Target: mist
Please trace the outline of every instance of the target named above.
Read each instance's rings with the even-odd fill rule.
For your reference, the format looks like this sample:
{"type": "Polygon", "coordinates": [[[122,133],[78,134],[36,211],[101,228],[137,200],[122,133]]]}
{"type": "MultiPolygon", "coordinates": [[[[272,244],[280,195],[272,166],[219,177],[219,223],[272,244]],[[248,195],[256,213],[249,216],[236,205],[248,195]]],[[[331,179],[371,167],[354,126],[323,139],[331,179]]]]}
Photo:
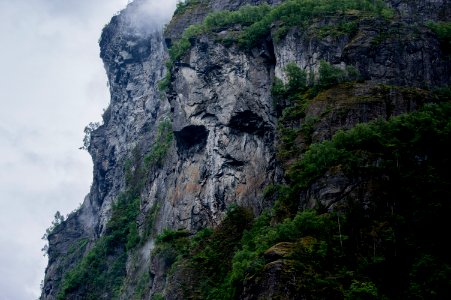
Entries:
{"type": "Polygon", "coordinates": [[[133,29],[141,31],[144,33],[153,32],[151,31],[162,29],[164,25],[168,23],[170,20],[176,7],[177,0],[168,0],[164,1],[152,0],[135,0],[129,4],[127,9],[122,16],[124,21],[128,23],[133,29]]]}
{"type": "MultiPolygon", "coordinates": [[[[40,294],[39,284],[43,278],[47,259],[40,250],[45,244],[41,238],[57,210],[65,215],[77,208],[89,191],[92,180],[92,162],[87,152],[77,149],[82,145],[84,128],[87,124],[101,119],[102,110],[107,107],[109,100],[106,74],[99,56],[98,40],[102,29],[114,15],[126,7],[128,0],[22,0],[12,1],[0,0],[0,9],[2,45],[0,49],[0,62],[2,69],[0,76],[0,201],[0,294],[0,300],[25,300],[38,298],[40,294]]],[[[142,9],[131,9],[130,20],[139,28],[160,28],[170,19],[177,1],[137,0],[137,4],[142,3],[142,9]]]]}

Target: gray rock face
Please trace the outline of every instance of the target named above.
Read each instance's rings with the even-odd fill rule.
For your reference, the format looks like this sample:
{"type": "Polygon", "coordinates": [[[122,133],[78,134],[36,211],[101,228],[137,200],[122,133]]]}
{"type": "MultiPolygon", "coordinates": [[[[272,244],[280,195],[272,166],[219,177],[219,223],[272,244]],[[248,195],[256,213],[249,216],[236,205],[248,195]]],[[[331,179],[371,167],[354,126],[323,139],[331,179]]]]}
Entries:
{"type": "Polygon", "coordinates": [[[270,91],[273,74],[273,69],[267,60],[262,56],[243,53],[236,48],[227,48],[203,36],[186,58],[176,69],[170,101],[173,108],[173,128],[175,133],[177,150],[180,159],[176,168],[182,171],[177,175],[177,186],[184,189],[183,200],[190,208],[186,210],[189,214],[181,218],[191,220],[190,227],[198,228],[201,226],[217,224],[224,209],[232,203],[252,208],[257,214],[266,206],[261,202],[260,191],[265,185],[274,180],[275,175],[274,146],[274,135],[275,121],[272,111],[270,91]],[[191,191],[190,186],[194,180],[198,186],[191,191]],[[204,220],[197,224],[192,223],[204,220]]]}
{"type": "MultiPolygon", "coordinates": [[[[154,230],[157,234],[165,228],[196,230],[206,226],[215,226],[220,222],[227,207],[233,203],[253,208],[256,214],[269,205],[261,202],[261,192],[263,187],[274,180],[276,171],[273,146],[275,122],[271,109],[270,91],[273,73],[266,65],[263,58],[244,55],[235,48],[225,59],[222,52],[227,50],[222,46],[206,40],[200,47],[210,46],[211,57],[192,51],[191,65],[181,67],[174,84],[175,97],[171,97],[171,106],[160,94],[156,85],[165,75],[164,61],[168,58],[162,33],[159,29],[150,30],[131,18],[139,7],[139,0],[113,19],[103,32],[100,43],[101,53],[110,84],[111,102],[103,116],[104,124],[93,132],[89,149],[94,163],[94,179],[91,191],[80,210],[68,219],[59,230],[50,236],[49,266],[41,299],[55,299],[61,283],[62,275],[79,261],[84,253],[80,253],[69,263],[63,259],[68,246],[84,238],[89,241],[87,250],[103,232],[111,214],[111,206],[125,185],[124,164],[137,146],[143,154],[151,147],[155,137],[157,124],[168,116],[169,110],[173,111],[176,142],[163,167],[149,174],[141,199],[141,220],[148,210],[158,202],[161,207],[154,230]],[[215,86],[205,89],[211,82],[216,82],[215,86]],[[71,231],[78,231],[77,236],[72,235],[71,231]]],[[[150,247],[140,258],[149,261],[150,247]]]]}
{"type": "Polygon", "coordinates": [[[99,228],[100,232],[108,218],[108,210],[112,202],[124,185],[124,163],[134,148],[148,149],[156,132],[151,131],[155,124],[168,113],[169,107],[165,101],[160,101],[160,93],[157,87],[157,83],[165,74],[164,62],[167,58],[166,50],[160,29],[148,32],[144,31],[118,16],[113,18],[109,26],[104,29],[100,43],[101,51],[101,57],[104,62],[110,84],[111,102],[104,115],[104,125],[94,132],[89,150],[94,160],[94,188],[98,179],[99,192],[94,201],[101,204],[102,217],[99,228]]]}
{"type": "Polygon", "coordinates": [[[41,299],[55,299],[60,287],[62,275],[73,267],[81,258],[84,252],[73,254],[70,260],[66,258],[67,250],[81,240],[89,242],[85,249],[90,248],[95,241],[103,232],[111,213],[111,206],[124,186],[124,163],[135,147],[149,147],[155,133],[150,130],[169,110],[169,105],[160,99],[157,83],[165,74],[164,62],[168,58],[162,34],[162,30],[150,23],[135,22],[131,17],[137,15],[132,12],[138,9],[141,0],[130,5],[118,16],[113,17],[109,25],[105,27],[100,41],[101,53],[110,84],[111,102],[103,116],[104,124],[92,133],[89,151],[92,157],[94,165],[93,183],[90,192],[79,211],[71,216],[49,236],[49,260],[41,299]]]}
{"type": "Polygon", "coordinates": [[[339,129],[350,129],[360,123],[366,123],[373,120],[380,119],[384,119],[388,120],[390,117],[417,110],[423,104],[431,100],[429,94],[422,89],[410,87],[389,86],[372,82],[368,83],[351,83],[339,85],[318,95],[305,109],[305,117],[301,122],[306,120],[315,118],[316,120],[313,125],[311,140],[315,143],[330,139],[339,129]]]}
{"type": "Polygon", "coordinates": [[[55,299],[60,287],[61,281],[67,269],[74,267],[81,257],[85,252],[88,241],[87,233],[83,229],[84,225],[79,217],[81,213],[77,213],[58,226],[49,237],[49,243],[48,258],[49,256],[48,266],[46,270],[45,283],[42,289],[41,299],[55,299]]]}
{"type": "Polygon", "coordinates": [[[343,67],[349,65],[357,67],[364,79],[382,83],[400,85],[431,86],[445,84],[449,81],[448,75],[451,63],[445,57],[439,43],[425,26],[417,24],[409,25],[403,22],[386,23],[380,20],[369,19],[359,21],[359,30],[355,35],[329,36],[322,38],[311,34],[307,31],[303,32],[295,28],[290,31],[285,38],[275,44],[275,51],[277,64],[276,69],[276,77],[284,78],[283,71],[287,63],[294,62],[308,72],[317,72],[321,59],[335,65],[343,67]]]}
{"type": "Polygon", "coordinates": [[[180,14],[176,14],[166,28],[165,33],[166,42],[170,45],[173,40],[177,40],[189,25],[201,23],[208,13],[223,10],[236,10],[245,5],[254,5],[263,4],[276,5],[282,2],[284,0],[231,0],[227,1],[221,0],[200,0],[197,4],[192,6],[188,9],[180,14]]]}
{"type": "MultiPolygon", "coordinates": [[[[367,82],[349,88],[341,98],[331,92],[306,108],[306,115],[324,117],[314,126],[313,141],[320,141],[331,137],[334,131],[382,116],[386,117],[415,109],[419,101],[403,96],[402,91],[394,89],[388,98],[382,93],[372,101],[346,102],[378,88],[380,83],[395,85],[433,86],[449,82],[450,63],[443,53],[435,36],[421,25],[415,35],[411,35],[413,24],[397,21],[390,23],[378,20],[362,20],[355,35],[315,37],[296,29],[290,30],[286,36],[276,42],[269,38],[267,43],[246,52],[236,46],[227,47],[216,42],[213,36],[200,36],[185,57],[173,67],[171,87],[165,96],[158,91],[158,83],[166,74],[164,64],[168,56],[165,43],[177,38],[188,25],[200,22],[209,11],[238,8],[245,4],[265,3],[277,4],[282,1],[232,0],[211,0],[173,19],[164,35],[152,20],[139,21],[140,6],[146,1],[138,0],[130,4],[105,27],[100,42],[101,54],[110,84],[111,102],[103,116],[104,124],[93,132],[89,149],[94,165],[94,180],[90,192],[79,211],[72,215],[49,236],[49,260],[41,299],[55,299],[63,277],[83,256],[105,232],[105,226],[111,216],[112,205],[125,187],[125,164],[135,154],[140,161],[155,143],[159,122],[171,119],[175,138],[161,166],[153,168],[146,174],[140,200],[140,213],[137,219],[139,232],[143,236],[149,213],[157,206],[150,233],[128,261],[126,281],[120,299],[130,299],[134,296],[139,274],[150,273],[145,297],[168,289],[165,273],[168,267],[162,259],[151,257],[155,236],[166,228],[187,230],[193,232],[207,226],[216,226],[222,221],[227,207],[233,204],[251,208],[255,215],[273,204],[263,201],[262,190],[268,184],[282,181],[282,172],[276,161],[276,115],[272,104],[271,87],[276,76],[286,80],[285,67],[291,61],[309,72],[317,73],[320,61],[325,60],[337,66],[355,65],[367,82]]],[[[353,186],[338,172],[317,182],[303,195],[302,206],[312,207],[318,199],[324,206],[333,206],[337,198],[347,191],[346,186],[353,186]]],[[[392,0],[392,4],[403,18],[411,17],[422,7],[431,9],[420,14],[415,20],[442,19],[449,15],[449,4],[446,0],[408,2],[392,0]]],[[[250,283],[251,293],[242,299],[254,299],[252,295],[270,283],[279,292],[275,279],[284,276],[284,263],[276,260],[262,283],[250,283]]],[[[260,295],[273,295],[269,291],[260,295]]]]}
{"type": "Polygon", "coordinates": [[[284,1],[282,0],[232,0],[228,1],[216,0],[211,0],[209,4],[209,5],[214,11],[219,10],[235,10],[245,5],[256,5],[260,4],[265,3],[272,5],[276,5],[284,1]]]}
{"type": "Polygon", "coordinates": [[[397,11],[402,18],[408,21],[417,21],[436,20],[449,21],[451,14],[451,3],[447,0],[388,0],[387,3],[397,11]]]}

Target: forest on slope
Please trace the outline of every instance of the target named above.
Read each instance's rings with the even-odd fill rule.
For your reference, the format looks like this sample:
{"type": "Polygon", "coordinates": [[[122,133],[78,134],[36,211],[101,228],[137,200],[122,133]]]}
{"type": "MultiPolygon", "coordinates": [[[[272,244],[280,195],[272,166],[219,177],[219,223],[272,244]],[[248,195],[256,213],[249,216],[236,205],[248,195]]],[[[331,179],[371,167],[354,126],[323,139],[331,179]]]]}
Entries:
{"type": "MultiPolygon", "coordinates": [[[[447,216],[450,208],[451,94],[449,83],[451,28],[449,21],[449,5],[439,9],[438,17],[403,14],[403,2],[371,0],[289,0],[278,3],[257,1],[259,5],[237,5],[236,9],[214,11],[214,4],[231,4],[226,1],[187,0],[179,5],[165,33],[168,50],[165,75],[153,83],[159,90],[163,114],[156,110],[153,126],[143,127],[143,137],[150,129],[151,137],[133,146],[121,163],[111,168],[120,169],[120,192],[114,197],[108,219],[95,238],[77,237],[58,254],[54,254],[51,241],[49,255],[61,264],[59,286],[50,292],[58,299],[127,299],[131,297],[138,299],[445,299],[450,293],[451,263],[446,233],[450,225],[447,216]],[[238,160],[241,150],[271,158],[255,163],[250,155],[238,160]],[[263,162],[269,174],[257,174],[255,166],[263,162]],[[191,200],[201,202],[202,208],[188,204],[191,200]],[[206,182],[215,187],[212,193],[206,182]]],[[[126,87],[135,69],[123,70],[121,64],[112,58],[111,78],[118,87],[126,87]]],[[[57,241],[70,226],[63,222],[52,229],[48,237],[57,241]]],[[[107,41],[113,44],[114,28],[104,30],[103,53],[109,55],[107,41]]],[[[428,1],[410,3],[412,11],[428,1]]]]}

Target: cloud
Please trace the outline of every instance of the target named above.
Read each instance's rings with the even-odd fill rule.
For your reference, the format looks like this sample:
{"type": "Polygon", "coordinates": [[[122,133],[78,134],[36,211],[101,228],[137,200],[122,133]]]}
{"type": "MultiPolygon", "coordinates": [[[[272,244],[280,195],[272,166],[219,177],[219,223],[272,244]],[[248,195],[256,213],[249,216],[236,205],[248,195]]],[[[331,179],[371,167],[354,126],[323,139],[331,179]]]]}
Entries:
{"type": "Polygon", "coordinates": [[[160,22],[160,23],[164,22],[168,22],[172,16],[176,6],[176,0],[170,1],[166,1],[162,4],[161,1],[151,0],[147,0],[141,7],[140,9],[143,16],[147,16],[160,22]]]}
{"type": "Polygon", "coordinates": [[[20,300],[35,299],[40,295],[39,284],[43,277],[46,261],[40,250],[45,243],[40,238],[51,222],[55,211],[59,210],[66,214],[76,208],[89,190],[92,174],[91,160],[88,154],[78,149],[82,142],[84,126],[89,122],[100,118],[102,110],[108,103],[108,91],[106,87],[106,78],[100,58],[97,42],[102,28],[114,14],[127,4],[126,0],[20,0],[16,1],[0,1],[0,9],[2,45],[0,49],[0,64],[2,68],[0,75],[0,174],[0,278],[0,300],[20,300]]]}
{"type": "Polygon", "coordinates": [[[170,20],[175,9],[176,5],[176,0],[169,1],[145,0],[136,0],[135,2],[131,3],[126,15],[133,26],[134,26],[142,30],[152,30],[155,28],[160,28],[166,23],[170,20]]]}
{"type": "MultiPolygon", "coordinates": [[[[84,126],[90,122],[101,119],[102,109],[108,105],[109,99],[106,76],[99,55],[98,40],[104,25],[108,23],[111,17],[127,5],[128,0],[28,0],[0,1],[0,10],[2,45],[0,49],[0,83],[0,278],[0,300],[20,300],[35,299],[40,295],[39,284],[43,277],[46,261],[40,250],[45,243],[40,238],[52,221],[54,213],[58,210],[65,215],[77,207],[89,190],[92,177],[92,160],[86,152],[78,150],[82,143],[84,126]]],[[[127,19],[142,30],[153,30],[169,20],[177,1],[137,0],[132,5],[127,19]],[[137,9],[137,4],[142,4],[142,9],[137,9]]]]}

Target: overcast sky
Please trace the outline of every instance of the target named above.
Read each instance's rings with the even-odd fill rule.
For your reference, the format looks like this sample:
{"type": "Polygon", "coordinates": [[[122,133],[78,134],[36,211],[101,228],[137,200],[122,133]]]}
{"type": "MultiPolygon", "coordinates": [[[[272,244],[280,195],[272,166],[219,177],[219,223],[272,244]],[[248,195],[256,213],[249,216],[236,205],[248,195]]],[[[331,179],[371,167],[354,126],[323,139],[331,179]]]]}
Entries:
{"type": "MultiPolygon", "coordinates": [[[[99,55],[98,41],[102,28],[114,14],[126,6],[128,0],[0,0],[0,174],[0,300],[20,300],[37,299],[40,293],[39,287],[47,261],[39,250],[45,245],[41,237],[51,222],[56,211],[60,211],[65,215],[77,207],[89,190],[92,179],[92,165],[90,156],[84,151],[78,149],[82,144],[84,126],[93,121],[100,121],[102,111],[108,104],[109,99],[106,76],[99,55]]],[[[154,4],[160,2],[164,7],[169,3],[175,4],[176,0],[151,0],[154,4]]]]}

